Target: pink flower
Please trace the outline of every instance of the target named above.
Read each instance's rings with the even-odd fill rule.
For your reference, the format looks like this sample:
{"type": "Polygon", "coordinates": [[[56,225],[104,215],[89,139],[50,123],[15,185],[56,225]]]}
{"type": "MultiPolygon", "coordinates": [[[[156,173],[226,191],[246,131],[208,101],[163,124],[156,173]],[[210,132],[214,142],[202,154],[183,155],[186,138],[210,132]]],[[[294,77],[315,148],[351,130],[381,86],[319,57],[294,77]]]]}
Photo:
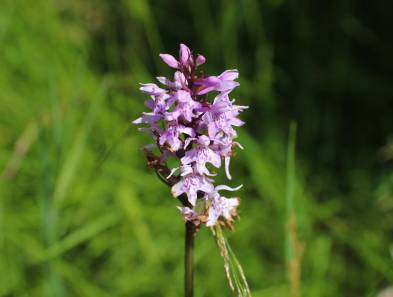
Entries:
{"type": "Polygon", "coordinates": [[[222,132],[232,137],[233,138],[237,137],[237,133],[235,131],[232,126],[241,126],[245,123],[237,117],[241,111],[247,108],[246,106],[239,106],[235,105],[230,101],[227,93],[224,93],[217,96],[214,100],[213,104],[206,111],[202,117],[202,123],[207,126],[208,130],[208,134],[211,139],[214,139],[216,135],[220,132],[222,132]]]}
{"type": "Polygon", "coordinates": [[[183,90],[179,90],[175,93],[174,93],[173,97],[177,102],[177,104],[173,111],[173,112],[167,114],[167,119],[171,121],[176,120],[178,120],[180,116],[181,117],[186,120],[186,121],[191,122],[193,118],[197,116],[195,112],[195,110],[199,109],[202,105],[200,103],[192,99],[192,98],[189,92],[183,90]]]}
{"type": "Polygon", "coordinates": [[[200,79],[194,83],[203,87],[198,93],[198,95],[203,95],[211,91],[228,92],[232,91],[236,87],[240,85],[239,83],[234,80],[238,78],[238,72],[235,68],[234,70],[227,70],[218,76],[210,76],[206,78],[200,79]]]}
{"type": "Polygon", "coordinates": [[[220,216],[224,217],[228,222],[232,221],[232,217],[237,214],[236,213],[236,209],[239,204],[239,199],[237,198],[228,198],[217,195],[212,201],[212,203],[209,209],[208,215],[208,219],[206,223],[206,226],[210,227],[215,225],[217,221],[220,216]]]}
{"type": "Polygon", "coordinates": [[[175,123],[177,122],[174,122],[169,124],[167,128],[159,133],[160,134],[159,139],[159,143],[162,147],[165,144],[169,145],[170,150],[172,151],[176,151],[180,149],[182,147],[183,143],[180,138],[180,134],[185,134],[192,137],[196,134],[194,132],[191,128],[175,123]]]}
{"type": "Polygon", "coordinates": [[[181,180],[172,187],[172,193],[174,197],[177,197],[184,193],[186,193],[188,197],[188,201],[189,201],[191,205],[195,206],[197,198],[197,192],[199,191],[203,192],[208,193],[212,192],[214,190],[214,186],[211,182],[211,180],[204,176],[195,173],[191,173],[182,178],[181,180]]]}
{"type": "Polygon", "coordinates": [[[239,204],[239,198],[227,198],[222,196],[218,193],[220,190],[235,191],[241,188],[242,185],[236,188],[232,188],[225,186],[217,186],[213,192],[207,194],[206,198],[211,201],[211,205],[208,212],[208,219],[205,225],[209,227],[215,225],[219,217],[221,216],[225,218],[227,222],[231,222],[233,216],[237,215],[236,209],[239,204]]]}
{"type": "Polygon", "coordinates": [[[239,204],[239,198],[227,198],[220,195],[219,190],[237,190],[224,185],[214,187],[215,169],[220,168],[224,159],[226,176],[230,179],[229,167],[234,148],[241,145],[233,140],[238,136],[235,127],[243,126],[244,122],[239,119],[239,114],[248,107],[236,105],[229,97],[229,93],[240,84],[235,81],[238,77],[238,70],[228,70],[217,76],[202,77],[197,71],[197,67],[204,64],[206,60],[204,56],[198,55],[194,58],[190,49],[185,44],[180,44],[179,59],[167,54],[160,55],[163,61],[172,68],[176,69],[172,80],[165,77],[156,77],[163,87],[159,87],[155,83],[142,84],[140,90],[149,96],[144,105],[151,110],[144,113],[133,123],[148,125],[140,130],[150,133],[154,137],[155,146],[161,154],[155,158],[150,151],[150,146],[146,147],[149,164],[157,169],[159,174],[166,172],[164,178],[170,183],[172,193],[174,197],[182,196],[181,200],[185,205],[179,208],[184,219],[197,225],[204,223],[210,227],[215,225],[219,220],[230,223],[236,214],[236,209],[239,204]],[[178,160],[178,166],[174,168],[167,168],[166,162],[169,158],[178,160]],[[219,92],[212,102],[207,101],[205,94],[213,91],[219,92]],[[189,204],[184,202],[183,197],[186,197],[189,204]],[[212,173],[207,167],[212,166],[212,173]]]}
{"type": "Polygon", "coordinates": [[[187,86],[188,83],[183,73],[179,71],[176,71],[174,75],[174,80],[172,81],[168,79],[165,77],[157,77],[157,80],[164,85],[172,89],[178,90],[183,88],[184,89],[188,89],[187,86]]]}
{"type": "Polygon", "coordinates": [[[212,176],[206,167],[206,163],[210,163],[218,169],[221,165],[221,158],[219,154],[214,150],[210,146],[210,140],[207,136],[203,135],[197,139],[197,147],[186,152],[184,157],[180,160],[182,164],[188,164],[195,163],[195,169],[197,173],[212,176]]]}
{"type": "MultiPolygon", "coordinates": [[[[186,45],[182,44],[180,44],[179,57],[179,61],[171,55],[169,54],[160,54],[161,59],[169,66],[172,68],[178,69],[185,68],[189,70],[193,65],[194,64],[192,55],[190,50],[186,45]]],[[[201,58],[200,57],[199,62],[201,62],[201,58]]]]}

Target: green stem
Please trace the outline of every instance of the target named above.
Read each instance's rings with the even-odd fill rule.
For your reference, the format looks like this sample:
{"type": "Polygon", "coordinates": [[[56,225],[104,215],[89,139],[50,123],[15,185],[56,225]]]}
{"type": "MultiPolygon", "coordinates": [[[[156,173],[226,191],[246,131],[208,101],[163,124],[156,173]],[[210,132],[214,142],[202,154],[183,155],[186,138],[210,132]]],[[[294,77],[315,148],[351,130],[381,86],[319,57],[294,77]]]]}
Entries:
{"type": "Polygon", "coordinates": [[[185,256],[184,260],[185,268],[185,297],[193,297],[193,251],[195,231],[196,231],[195,226],[192,222],[187,222],[185,225],[185,256]]]}

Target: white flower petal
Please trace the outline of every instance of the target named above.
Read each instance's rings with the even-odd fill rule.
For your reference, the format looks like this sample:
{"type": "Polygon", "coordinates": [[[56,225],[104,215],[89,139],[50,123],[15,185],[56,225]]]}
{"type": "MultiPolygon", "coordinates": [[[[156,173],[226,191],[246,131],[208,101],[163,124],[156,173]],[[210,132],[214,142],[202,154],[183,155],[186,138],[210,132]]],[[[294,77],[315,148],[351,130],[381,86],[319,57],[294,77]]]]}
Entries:
{"type": "Polygon", "coordinates": [[[217,192],[222,190],[231,191],[236,191],[243,187],[242,183],[241,185],[238,186],[234,188],[232,188],[226,185],[220,185],[215,187],[215,189],[217,192]]]}
{"type": "Polygon", "coordinates": [[[173,176],[173,174],[180,168],[178,167],[174,168],[173,168],[170,173],[166,178],[168,179],[173,176]]]}
{"type": "Polygon", "coordinates": [[[179,182],[172,186],[171,191],[173,196],[176,197],[177,197],[184,193],[183,186],[183,182],[181,179],[179,182]]]}
{"type": "Polygon", "coordinates": [[[230,157],[225,157],[225,172],[228,179],[231,180],[232,178],[229,171],[230,159],[230,157]]]}

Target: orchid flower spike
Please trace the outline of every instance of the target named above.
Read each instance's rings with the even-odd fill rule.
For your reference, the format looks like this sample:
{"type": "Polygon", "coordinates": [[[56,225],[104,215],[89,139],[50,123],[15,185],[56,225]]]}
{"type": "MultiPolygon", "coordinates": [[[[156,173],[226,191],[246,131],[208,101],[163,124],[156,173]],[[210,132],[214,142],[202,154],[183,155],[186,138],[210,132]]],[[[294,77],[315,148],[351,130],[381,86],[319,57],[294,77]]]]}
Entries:
{"type": "Polygon", "coordinates": [[[151,146],[145,148],[145,153],[148,160],[148,165],[154,168],[161,179],[165,181],[171,188],[172,195],[180,200],[184,206],[178,208],[185,221],[192,222],[197,226],[204,224],[209,227],[213,227],[219,224],[231,227],[233,220],[237,215],[237,208],[240,202],[238,197],[228,198],[221,196],[220,191],[237,191],[240,187],[234,188],[224,185],[215,186],[214,178],[218,169],[224,164],[226,176],[231,179],[229,171],[230,160],[236,147],[243,147],[234,139],[238,137],[235,128],[245,124],[237,117],[247,106],[234,105],[234,100],[229,98],[229,94],[240,84],[236,81],[240,73],[235,69],[227,70],[218,75],[205,76],[196,70],[206,62],[206,58],[199,54],[194,57],[192,51],[184,44],[180,44],[178,59],[169,54],[160,54],[161,59],[170,67],[176,69],[173,78],[157,77],[160,86],[154,83],[141,84],[140,90],[149,97],[144,104],[150,109],[133,122],[146,125],[141,131],[145,131],[153,136],[158,156],[151,146]],[[170,169],[167,164],[168,158],[173,158],[177,160],[178,165],[170,169]]]}

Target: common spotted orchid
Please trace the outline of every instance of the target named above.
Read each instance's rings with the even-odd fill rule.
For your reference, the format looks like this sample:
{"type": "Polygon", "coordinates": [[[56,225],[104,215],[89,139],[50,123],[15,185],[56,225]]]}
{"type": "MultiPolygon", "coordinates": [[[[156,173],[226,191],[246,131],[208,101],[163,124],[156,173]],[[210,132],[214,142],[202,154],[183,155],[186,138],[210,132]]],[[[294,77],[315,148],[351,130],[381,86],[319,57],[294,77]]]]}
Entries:
{"type": "Polygon", "coordinates": [[[239,127],[245,123],[237,117],[247,106],[235,105],[235,101],[229,98],[230,92],[240,84],[236,80],[239,74],[237,70],[228,70],[217,76],[206,76],[196,69],[206,61],[205,57],[201,55],[194,57],[190,49],[185,45],[181,43],[178,59],[169,54],[160,54],[161,59],[170,67],[176,69],[173,79],[162,77],[156,77],[161,86],[153,83],[142,84],[140,90],[149,96],[144,105],[151,110],[144,113],[132,123],[149,125],[139,130],[150,133],[154,139],[155,152],[151,145],[145,148],[145,152],[149,166],[155,169],[160,178],[171,187],[173,196],[179,198],[183,205],[179,208],[185,222],[191,222],[196,226],[203,224],[210,227],[220,224],[232,226],[233,218],[238,215],[236,210],[239,204],[239,198],[226,198],[218,192],[238,190],[225,186],[214,186],[214,178],[216,174],[213,170],[220,168],[224,162],[226,175],[230,179],[229,167],[230,159],[236,146],[242,148],[240,144],[233,140],[238,137],[234,127],[239,127]],[[169,168],[166,162],[168,158],[175,158],[178,162],[178,167],[169,168]]]}

